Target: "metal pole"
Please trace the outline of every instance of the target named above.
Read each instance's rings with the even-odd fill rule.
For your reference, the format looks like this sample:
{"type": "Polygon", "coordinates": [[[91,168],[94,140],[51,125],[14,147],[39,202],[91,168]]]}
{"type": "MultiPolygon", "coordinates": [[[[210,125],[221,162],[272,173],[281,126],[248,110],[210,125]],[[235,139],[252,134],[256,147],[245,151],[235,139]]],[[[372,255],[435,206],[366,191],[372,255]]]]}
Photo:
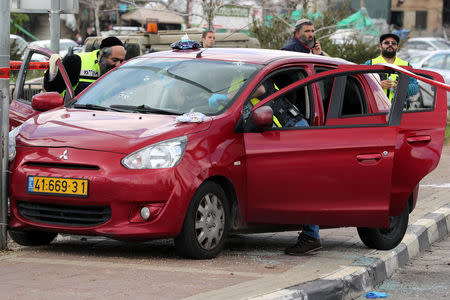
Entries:
{"type": "MultiPolygon", "coordinates": [[[[1,173],[0,188],[1,192],[0,205],[0,250],[4,250],[7,249],[7,214],[8,208],[7,185],[8,151],[9,118],[9,76],[10,44],[9,40],[10,28],[9,22],[0,22],[0,102],[1,146],[1,173]]],[[[0,19],[5,20],[10,19],[10,1],[0,1],[0,19]]]]}
{"type": "Polygon", "coordinates": [[[51,44],[51,50],[56,53],[59,53],[60,47],[59,43],[60,35],[60,12],[61,14],[60,5],[60,0],[51,0],[50,21],[51,44]]]}

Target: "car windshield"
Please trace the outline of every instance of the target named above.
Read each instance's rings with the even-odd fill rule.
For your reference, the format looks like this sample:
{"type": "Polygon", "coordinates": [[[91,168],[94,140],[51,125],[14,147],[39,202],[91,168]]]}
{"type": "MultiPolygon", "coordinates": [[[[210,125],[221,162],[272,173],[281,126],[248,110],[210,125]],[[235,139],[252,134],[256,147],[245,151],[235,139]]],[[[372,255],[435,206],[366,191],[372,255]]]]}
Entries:
{"type": "Polygon", "coordinates": [[[437,49],[442,50],[449,49],[449,47],[445,42],[438,40],[432,40],[431,42],[437,49]]]}
{"type": "Polygon", "coordinates": [[[89,104],[143,113],[167,113],[180,114],[193,111],[203,113],[207,115],[213,115],[223,112],[229,107],[237,92],[251,75],[262,68],[262,66],[248,63],[213,60],[156,58],[138,58],[128,62],[102,79],[79,97],[77,104],[89,104]]]}

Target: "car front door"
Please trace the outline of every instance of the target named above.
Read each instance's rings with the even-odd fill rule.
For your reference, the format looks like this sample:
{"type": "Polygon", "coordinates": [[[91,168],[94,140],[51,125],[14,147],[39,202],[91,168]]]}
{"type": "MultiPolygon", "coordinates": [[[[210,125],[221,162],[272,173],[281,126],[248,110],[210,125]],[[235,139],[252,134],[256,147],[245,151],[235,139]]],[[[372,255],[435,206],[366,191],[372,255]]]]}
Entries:
{"type": "MultiPolygon", "coordinates": [[[[45,71],[48,66],[48,62],[33,62],[32,58],[34,54],[43,55],[46,57],[50,57],[54,53],[47,49],[33,46],[30,46],[25,53],[24,58],[20,67],[15,85],[12,99],[9,110],[10,130],[20,125],[33,116],[42,112],[32,108],[32,97],[43,90],[43,76],[45,71]]],[[[57,63],[67,88],[69,97],[72,98],[74,96],[71,84],[67,74],[60,60],[57,63]]]]}
{"type": "MultiPolygon", "coordinates": [[[[333,81],[330,99],[321,99],[315,103],[328,103],[323,125],[300,128],[286,128],[244,132],[248,188],[248,203],[247,216],[248,222],[281,224],[312,224],[336,226],[385,227],[389,225],[391,192],[397,188],[396,183],[392,176],[398,153],[400,122],[403,111],[393,104],[390,112],[375,112],[370,110],[373,95],[381,92],[367,89],[368,85],[363,82],[366,77],[354,74],[368,71],[368,66],[351,66],[321,73],[302,80],[268,97],[253,107],[253,111],[259,107],[294,89],[306,87],[312,97],[320,97],[317,86],[324,80],[333,81]]],[[[375,71],[378,67],[369,67],[375,71]]],[[[398,94],[399,98],[407,96],[398,94]]]]}

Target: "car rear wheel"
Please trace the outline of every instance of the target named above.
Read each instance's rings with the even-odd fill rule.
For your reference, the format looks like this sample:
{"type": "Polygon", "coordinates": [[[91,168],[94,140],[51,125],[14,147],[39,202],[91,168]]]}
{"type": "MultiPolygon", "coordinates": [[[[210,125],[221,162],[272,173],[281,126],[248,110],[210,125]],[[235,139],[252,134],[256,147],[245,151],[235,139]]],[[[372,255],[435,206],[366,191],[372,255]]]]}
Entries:
{"type": "Polygon", "coordinates": [[[360,238],[365,245],[369,248],[373,248],[379,250],[389,250],[395,247],[400,243],[404,236],[408,225],[409,215],[409,206],[408,203],[402,213],[398,216],[390,217],[390,228],[366,228],[358,227],[357,230],[360,238]]]}
{"type": "Polygon", "coordinates": [[[35,231],[9,231],[10,237],[18,244],[25,246],[36,246],[47,245],[51,243],[54,239],[58,233],[51,232],[35,231]]]}
{"type": "Polygon", "coordinates": [[[198,259],[208,259],[216,257],[219,254],[223,247],[229,226],[230,218],[229,214],[230,210],[226,196],[222,188],[214,182],[206,182],[197,190],[188,208],[181,233],[175,239],[176,251],[182,257],[198,259]]]}

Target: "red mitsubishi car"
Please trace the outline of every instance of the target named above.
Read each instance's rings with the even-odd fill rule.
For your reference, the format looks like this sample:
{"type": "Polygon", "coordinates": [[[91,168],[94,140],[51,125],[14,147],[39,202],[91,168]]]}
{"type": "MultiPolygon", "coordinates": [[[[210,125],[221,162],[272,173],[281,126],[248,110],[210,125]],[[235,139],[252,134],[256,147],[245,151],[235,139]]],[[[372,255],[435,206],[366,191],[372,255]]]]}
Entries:
{"type": "Polygon", "coordinates": [[[219,254],[230,231],[268,225],[272,228],[289,225],[316,224],[326,227],[355,226],[366,246],[381,249],[392,249],[403,239],[408,222],[408,215],[414,209],[420,180],[438,165],[443,144],[447,110],[446,87],[441,76],[435,72],[399,68],[392,65],[360,66],[335,58],[290,52],[255,49],[209,49],[176,50],[154,53],[133,59],[107,74],[74,99],[64,102],[59,94],[45,93],[35,95],[32,100],[33,108],[50,109],[29,119],[10,132],[10,236],[18,243],[24,245],[42,245],[50,243],[58,233],[107,236],[115,239],[138,241],[172,237],[179,255],[192,258],[212,258],[219,254]],[[433,87],[433,106],[425,108],[408,108],[406,92],[410,77],[415,77],[433,87]],[[378,83],[380,73],[398,73],[400,79],[392,105],[378,83]]]}

